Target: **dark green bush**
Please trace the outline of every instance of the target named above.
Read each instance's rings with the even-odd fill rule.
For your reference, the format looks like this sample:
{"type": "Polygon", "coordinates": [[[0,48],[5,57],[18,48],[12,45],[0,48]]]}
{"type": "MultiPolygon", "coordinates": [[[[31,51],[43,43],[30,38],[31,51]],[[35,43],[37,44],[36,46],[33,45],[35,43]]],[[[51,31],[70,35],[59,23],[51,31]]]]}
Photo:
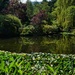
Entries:
{"type": "Polygon", "coordinates": [[[11,36],[12,35],[16,35],[20,34],[19,28],[20,28],[22,24],[21,23],[20,19],[19,19],[15,16],[8,14],[10,15],[0,15],[0,35],[6,35],[11,36]]]}

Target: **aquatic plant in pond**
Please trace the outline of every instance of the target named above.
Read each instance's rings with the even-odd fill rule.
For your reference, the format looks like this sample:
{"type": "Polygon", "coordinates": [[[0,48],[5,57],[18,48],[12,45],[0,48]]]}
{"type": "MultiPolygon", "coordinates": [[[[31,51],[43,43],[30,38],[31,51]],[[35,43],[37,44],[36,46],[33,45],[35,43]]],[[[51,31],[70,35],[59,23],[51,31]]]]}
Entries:
{"type": "Polygon", "coordinates": [[[74,75],[75,73],[75,66],[74,68],[75,62],[75,55],[71,55],[59,54],[42,53],[35,53],[27,54],[21,53],[21,54],[6,52],[0,51],[0,74],[3,75],[60,75],[58,74],[65,75],[72,75],[72,74],[74,75]]]}

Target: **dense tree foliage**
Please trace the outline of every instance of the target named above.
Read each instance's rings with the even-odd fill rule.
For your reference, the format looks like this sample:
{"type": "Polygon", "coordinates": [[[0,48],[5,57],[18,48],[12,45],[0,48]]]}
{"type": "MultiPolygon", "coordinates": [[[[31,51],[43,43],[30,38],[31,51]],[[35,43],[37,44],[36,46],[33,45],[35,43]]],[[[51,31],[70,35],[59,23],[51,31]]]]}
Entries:
{"type": "Polygon", "coordinates": [[[29,0],[27,0],[26,5],[27,3],[27,10],[26,10],[28,18],[29,18],[30,20],[33,15],[33,6],[31,1],[29,0]]]}
{"type": "Polygon", "coordinates": [[[54,5],[57,0],[52,0],[48,2],[49,7],[50,7],[49,11],[52,12],[55,6],[54,5]]]}
{"type": "Polygon", "coordinates": [[[56,7],[55,10],[51,13],[55,16],[54,20],[55,19],[53,22],[53,24],[55,24],[62,28],[62,29],[66,31],[70,31],[70,29],[73,25],[74,27],[74,21],[73,23],[74,19],[75,11],[74,13],[75,8],[74,10],[75,6],[75,0],[57,0],[56,5],[55,3],[56,7]]]}
{"type": "Polygon", "coordinates": [[[75,19],[74,21],[75,17],[75,0],[49,0],[51,1],[44,0],[41,2],[36,2],[38,1],[32,2],[30,1],[32,0],[27,0],[27,2],[25,3],[20,2],[20,0],[0,0],[0,13],[4,15],[12,14],[13,15],[18,17],[21,21],[23,25],[22,25],[20,29],[24,31],[22,32],[26,32],[27,27],[29,30],[27,30],[29,34],[32,31],[36,33],[37,32],[39,34],[41,34],[46,31],[48,33],[55,32],[66,31],[70,32],[74,31],[75,27],[75,19]],[[28,28],[29,26],[30,28],[28,28]],[[30,26],[31,25],[33,26],[30,26]]]}
{"type": "Polygon", "coordinates": [[[38,14],[34,15],[34,16],[31,20],[31,24],[34,25],[38,25],[42,24],[43,20],[46,20],[47,19],[47,15],[46,15],[45,11],[40,11],[38,14]]]}
{"type": "Polygon", "coordinates": [[[27,9],[26,4],[24,4],[18,1],[14,2],[11,1],[13,0],[11,0],[8,6],[3,12],[5,14],[11,14],[16,16],[21,19],[21,22],[24,23],[27,21],[28,21],[28,19],[26,11],[27,9]]]}
{"type": "Polygon", "coordinates": [[[8,6],[9,2],[9,0],[0,0],[0,13],[8,6]]]}

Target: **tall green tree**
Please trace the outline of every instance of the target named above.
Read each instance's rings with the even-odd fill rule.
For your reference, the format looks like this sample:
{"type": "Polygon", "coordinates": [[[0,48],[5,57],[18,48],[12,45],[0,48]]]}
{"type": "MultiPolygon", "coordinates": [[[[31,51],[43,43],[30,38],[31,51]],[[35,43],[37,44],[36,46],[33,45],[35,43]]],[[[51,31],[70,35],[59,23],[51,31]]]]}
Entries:
{"type": "Polygon", "coordinates": [[[9,3],[9,0],[0,0],[0,14],[3,10],[3,9],[7,7],[9,3]]]}
{"type": "Polygon", "coordinates": [[[48,1],[46,0],[44,0],[40,3],[36,2],[38,3],[34,4],[34,15],[40,12],[41,10],[46,11],[46,14],[49,10],[48,1]]]}
{"type": "Polygon", "coordinates": [[[35,14],[39,13],[39,9],[38,6],[40,5],[39,2],[35,1],[33,5],[33,15],[37,15],[35,14]]]}
{"type": "Polygon", "coordinates": [[[66,11],[65,22],[64,21],[64,26],[63,26],[65,30],[69,30],[70,32],[71,29],[75,29],[75,6],[69,6],[66,11]]]}
{"type": "Polygon", "coordinates": [[[47,2],[47,0],[43,0],[42,2],[47,2]]]}
{"type": "Polygon", "coordinates": [[[29,0],[27,0],[26,5],[27,3],[27,12],[26,10],[28,18],[29,18],[30,20],[33,15],[33,5],[31,1],[29,0]]]}
{"type": "Polygon", "coordinates": [[[44,23],[49,23],[50,24],[51,23],[50,18],[51,20],[50,15],[50,11],[49,13],[50,6],[49,8],[48,1],[46,0],[44,0],[40,3],[38,3],[34,5],[34,15],[38,14],[40,11],[45,11],[45,13],[47,16],[47,21],[44,21],[44,23]]]}
{"type": "MultiPolygon", "coordinates": [[[[75,0],[57,0],[57,1],[55,5],[56,5],[56,7],[55,10],[52,13],[56,17],[54,18],[53,25],[54,23],[63,29],[64,30],[68,31],[70,27],[74,25],[72,25],[73,24],[73,21],[72,20],[73,18],[71,16],[74,16],[74,15],[70,15],[71,14],[70,12],[72,10],[72,7],[71,6],[74,6],[75,5],[75,0]],[[72,24],[69,26],[69,22],[71,22],[72,24]],[[67,18],[67,17],[69,17],[67,18]],[[71,8],[70,7],[71,7],[71,8]],[[70,8],[70,9],[69,8],[70,8]],[[69,19],[68,19],[69,18],[69,19]]],[[[73,7],[73,10],[74,10],[74,7],[73,7]]],[[[72,14],[75,14],[72,12],[72,14]]]]}
{"type": "Polygon", "coordinates": [[[51,0],[48,2],[49,8],[50,6],[49,12],[50,10],[50,14],[52,12],[55,6],[54,5],[57,0],[51,0]]]}

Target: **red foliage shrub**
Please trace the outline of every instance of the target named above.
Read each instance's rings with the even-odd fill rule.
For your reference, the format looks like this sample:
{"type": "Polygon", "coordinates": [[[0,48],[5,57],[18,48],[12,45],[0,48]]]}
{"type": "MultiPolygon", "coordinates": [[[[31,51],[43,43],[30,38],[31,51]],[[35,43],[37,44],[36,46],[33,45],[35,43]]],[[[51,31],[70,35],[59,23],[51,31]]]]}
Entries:
{"type": "Polygon", "coordinates": [[[9,6],[7,8],[3,10],[3,14],[11,14],[16,16],[21,19],[22,22],[26,22],[28,20],[27,13],[26,14],[27,6],[26,8],[27,5],[23,3],[19,2],[11,2],[10,0],[9,6]]]}
{"type": "Polygon", "coordinates": [[[31,20],[31,24],[34,25],[38,25],[42,24],[42,21],[47,19],[47,14],[45,13],[46,12],[42,10],[42,12],[41,10],[38,14],[34,15],[32,19],[31,20]]]}

